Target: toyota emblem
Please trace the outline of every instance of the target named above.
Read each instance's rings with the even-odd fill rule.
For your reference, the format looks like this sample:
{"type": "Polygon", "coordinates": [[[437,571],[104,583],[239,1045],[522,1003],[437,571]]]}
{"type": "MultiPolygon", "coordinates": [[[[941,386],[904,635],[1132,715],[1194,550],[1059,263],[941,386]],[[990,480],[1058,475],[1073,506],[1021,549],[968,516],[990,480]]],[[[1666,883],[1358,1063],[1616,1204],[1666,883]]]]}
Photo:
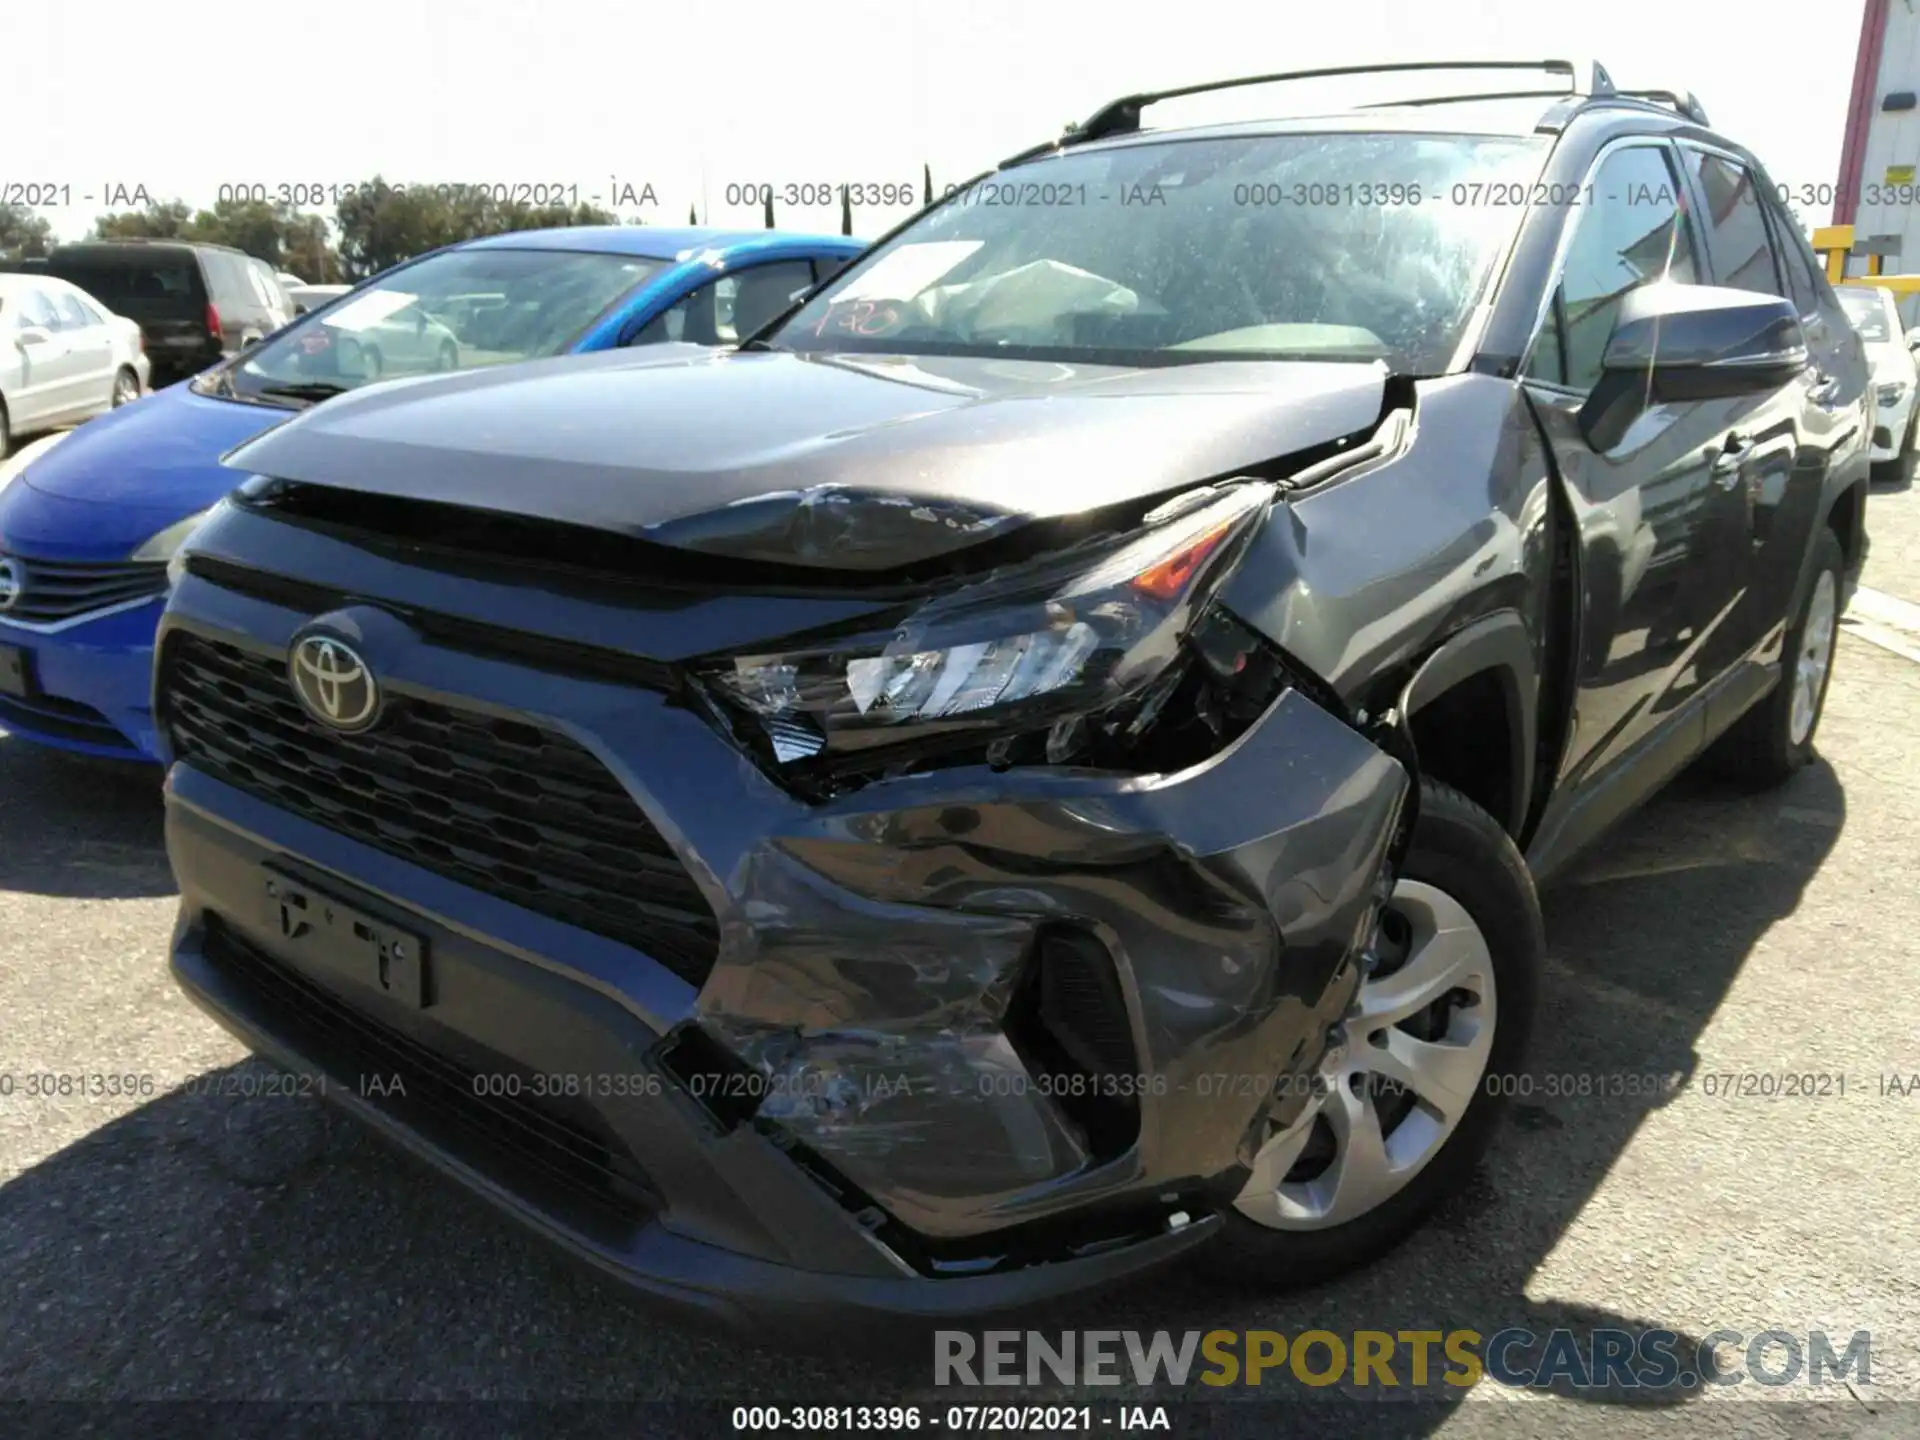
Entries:
{"type": "Polygon", "coordinates": [[[10,558],[0,558],[0,614],[12,608],[24,592],[25,580],[20,567],[16,561],[10,558]]]}
{"type": "Polygon", "coordinates": [[[290,667],[290,683],[301,705],[316,719],[342,732],[366,729],[376,720],[381,698],[379,688],[363,657],[343,640],[315,633],[298,639],[293,646],[290,667]]]}

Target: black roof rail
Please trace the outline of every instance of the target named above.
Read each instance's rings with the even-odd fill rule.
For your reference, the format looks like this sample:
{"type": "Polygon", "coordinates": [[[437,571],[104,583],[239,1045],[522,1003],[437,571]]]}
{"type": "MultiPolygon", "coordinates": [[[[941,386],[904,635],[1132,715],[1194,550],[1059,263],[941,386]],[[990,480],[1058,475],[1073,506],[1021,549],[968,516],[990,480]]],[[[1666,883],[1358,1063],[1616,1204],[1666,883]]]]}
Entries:
{"type": "Polygon", "coordinates": [[[1706,128],[1711,126],[1703,107],[1691,91],[1659,89],[1637,89],[1633,90],[1621,90],[1614,92],[1621,98],[1647,100],[1672,106],[1677,112],[1697,125],[1706,128]]]}
{"type": "Polygon", "coordinates": [[[1467,70],[1518,70],[1564,74],[1568,82],[1566,90],[1549,93],[1600,96],[1616,93],[1610,75],[1598,61],[1493,59],[1456,61],[1425,61],[1331,67],[1240,77],[1130,95],[1109,102],[1084,121],[1069,128],[1059,144],[1083,143],[1110,135],[1137,132],[1144,107],[1166,100],[1249,86],[1313,79],[1366,75],[1467,70]]]}

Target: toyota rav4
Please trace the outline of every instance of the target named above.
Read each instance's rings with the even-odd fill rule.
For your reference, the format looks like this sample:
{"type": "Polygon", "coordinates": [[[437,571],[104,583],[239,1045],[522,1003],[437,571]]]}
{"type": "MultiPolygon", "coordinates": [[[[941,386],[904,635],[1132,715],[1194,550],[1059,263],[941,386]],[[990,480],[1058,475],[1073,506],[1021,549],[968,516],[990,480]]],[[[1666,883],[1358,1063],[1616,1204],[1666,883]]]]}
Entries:
{"type": "Polygon", "coordinates": [[[931,206],[745,342],[718,352],[678,346],[376,385],[307,412],[236,451],[237,489],[178,555],[156,663],[156,712],[170,754],[167,837],[183,900],[171,965],[188,993],[236,1035],[510,1212],[639,1289],[728,1315],[967,1315],[1104,1284],[1177,1258],[1264,1283],[1310,1281],[1378,1254],[1460,1182],[1487,1146],[1529,1032],[1544,950],[1536,884],[1695,757],[1768,784],[1808,762],[1863,528],[1867,371],[1860,342],[1763,170],[1681,93],[1623,94],[1600,68],[1550,61],[1519,89],[1257,123],[1145,130],[1141,112],[1187,91],[1129,96],[931,206]]]}

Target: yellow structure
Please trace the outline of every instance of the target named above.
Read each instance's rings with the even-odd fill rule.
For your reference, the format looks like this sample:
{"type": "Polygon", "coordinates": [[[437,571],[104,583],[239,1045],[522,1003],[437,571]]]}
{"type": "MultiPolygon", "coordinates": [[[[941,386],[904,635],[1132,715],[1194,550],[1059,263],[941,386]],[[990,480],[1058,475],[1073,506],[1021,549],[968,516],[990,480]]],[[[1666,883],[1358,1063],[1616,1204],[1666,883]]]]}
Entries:
{"type": "Polygon", "coordinates": [[[1811,238],[1812,247],[1821,258],[1830,282],[1865,285],[1888,289],[1900,297],[1920,293],[1920,275],[1911,274],[1889,275],[1884,274],[1885,254],[1874,252],[1866,242],[1855,241],[1855,227],[1848,225],[1832,225],[1814,229],[1811,238]],[[1847,260],[1854,256],[1865,258],[1868,267],[1865,275],[1846,275],[1847,260]]]}

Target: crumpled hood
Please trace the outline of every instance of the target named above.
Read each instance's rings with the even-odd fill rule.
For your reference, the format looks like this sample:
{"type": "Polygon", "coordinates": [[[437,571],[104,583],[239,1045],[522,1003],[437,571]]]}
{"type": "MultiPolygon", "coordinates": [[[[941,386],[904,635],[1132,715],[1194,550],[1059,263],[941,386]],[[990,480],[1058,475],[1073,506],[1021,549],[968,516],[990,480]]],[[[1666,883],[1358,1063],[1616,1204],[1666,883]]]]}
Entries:
{"type": "Polygon", "coordinates": [[[228,449],[290,418],[290,410],[194,395],[184,382],[89,421],[24,466],[0,495],[0,533],[13,548],[49,559],[121,559],[161,529],[210,506],[233,489],[240,478],[219,462],[228,449]]]}
{"type": "Polygon", "coordinates": [[[1154,495],[1372,428],[1381,413],[1386,372],[1380,365],[1242,361],[1135,368],[1011,360],[712,351],[675,348],[570,357],[368,388],[325,403],[231,454],[229,466],[281,479],[548,518],[717,555],[852,569],[881,569],[930,559],[1034,520],[1154,495]]]}

